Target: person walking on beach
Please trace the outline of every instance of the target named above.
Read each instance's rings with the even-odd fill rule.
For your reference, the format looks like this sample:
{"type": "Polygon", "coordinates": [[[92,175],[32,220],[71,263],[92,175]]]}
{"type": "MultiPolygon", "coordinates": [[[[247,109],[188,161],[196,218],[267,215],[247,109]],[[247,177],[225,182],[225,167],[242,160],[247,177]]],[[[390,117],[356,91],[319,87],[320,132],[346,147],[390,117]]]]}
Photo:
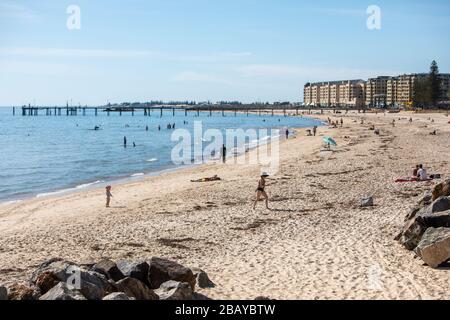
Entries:
{"type": "Polygon", "coordinates": [[[226,163],[226,154],[227,150],[225,146],[225,144],[223,144],[222,147],[222,153],[221,151],[222,155],[222,159],[223,163],[226,163]]]}
{"type": "Polygon", "coordinates": [[[128,147],[127,146],[127,139],[125,135],[123,140],[124,148],[128,147]]]}
{"type": "Polygon", "coordinates": [[[343,124],[344,122],[342,117],[340,120],[341,127],[343,127],[343,124]]]}
{"type": "Polygon", "coordinates": [[[316,136],[317,130],[317,126],[313,126],[313,135],[316,136]]]}
{"type": "Polygon", "coordinates": [[[112,196],[111,191],[111,186],[106,186],[106,207],[109,208],[110,206],[110,200],[112,196]]]}
{"type": "Polygon", "coordinates": [[[268,196],[265,190],[266,184],[266,180],[265,180],[269,175],[265,172],[261,174],[260,179],[258,182],[258,186],[256,190],[256,199],[253,206],[253,211],[254,209],[255,211],[257,202],[261,200],[261,196],[265,200],[265,204],[267,209],[269,209],[268,202],[268,196]]]}
{"type": "Polygon", "coordinates": [[[289,130],[287,127],[285,133],[286,137],[286,141],[289,137],[289,130]]]}

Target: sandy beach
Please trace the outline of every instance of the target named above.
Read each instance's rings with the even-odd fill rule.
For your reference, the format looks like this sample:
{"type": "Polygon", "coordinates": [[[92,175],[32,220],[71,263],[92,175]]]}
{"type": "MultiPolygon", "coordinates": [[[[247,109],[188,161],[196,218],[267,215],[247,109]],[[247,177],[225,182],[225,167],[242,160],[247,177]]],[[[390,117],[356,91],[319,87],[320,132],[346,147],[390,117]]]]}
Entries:
{"type": "Polygon", "coordinates": [[[304,129],[299,130],[296,137],[280,144],[280,171],[268,179],[271,210],[266,210],[261,202],[254,211],[252,204],[260,170],[258,166],[246,165],[232,166],[219,163],[211,163],[113,186],[112,208],[104,208],[104,189],[96,189],[60,196],[32,199],[0,207],[0,283],[6,284],[26,279],[37,265],[50,257],[59,257],[81,263],[87,263],[106,257],[114,260],[147,258],[157,256],[174,260],[190,267],[199,267],[207,272],[217,287],[198,291],[214,299],[252,299],[259,295],[278,299],[450,299],[450,272],[428,268],[394,240],[408,211],[419,197],[436,183],[394,183],[395,178],[408,177],[416,164],[423,163],[430,173],[440,173],[446,178],[450,177],[450,130],[449,117],[442,113],[424,114],[406,113],[354,113],[313,115],[321,119],[344,119],[344,126],[338,128],[320,127],[316,137],[307,137],[304,129]],[[322,135],[329,135],[339,143],[333,152],[322,152],[322,135]],[[375,207],[359,208],[359,200],[366,196],[374,196],[375,207]],[[220,176],[223,181],[194,183],[189,180],[213,176],[220,176]],[[379,136],[369,129],[372,124],[381,131],[379,136]],[[429,135],[433,130],[437,130],[437,136],[429,135]],[[394,118],[397,126],[391,125],[394,118]]]}

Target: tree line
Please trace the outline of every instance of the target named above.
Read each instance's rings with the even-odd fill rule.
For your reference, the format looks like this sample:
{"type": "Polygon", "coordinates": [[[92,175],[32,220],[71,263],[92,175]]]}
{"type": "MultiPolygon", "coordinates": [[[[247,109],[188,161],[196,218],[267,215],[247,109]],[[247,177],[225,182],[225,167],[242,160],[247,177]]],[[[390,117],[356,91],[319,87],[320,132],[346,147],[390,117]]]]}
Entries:
{"type": "MultiPolygon", "coordinates": [[[[425,108],[429,108],[436,107],[441,99],[441,84],[442,79],[439,76],[439,69],[436,61],[433,60],[431,64],[429,74],[425,77],[419,77],[415,79],[414,88],[414,95],[413,99],[414,107],[425,108]]],[[[450,102],[450,89],[447,94],[447,97],[450,102]]]]}

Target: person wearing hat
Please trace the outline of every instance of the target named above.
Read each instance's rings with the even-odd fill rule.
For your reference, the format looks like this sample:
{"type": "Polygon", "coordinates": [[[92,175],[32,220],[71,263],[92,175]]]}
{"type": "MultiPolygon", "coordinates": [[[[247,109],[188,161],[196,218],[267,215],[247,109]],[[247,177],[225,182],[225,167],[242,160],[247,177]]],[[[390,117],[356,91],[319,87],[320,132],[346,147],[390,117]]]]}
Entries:
{"type": "Polygon", "coordinates": [[[268,208],[269,210],[268,201],[268,196],[266,192],[265,193],[266,182],[265,178],[266,178],[270,175],[265,172],[263,172],[258,183],[258,186],[256,190],[256,199],[254,203],[253,209],[257,208],[256,207],[257,202],[261,200],[261,196],[264,198],[267,210],[268,208]]]}

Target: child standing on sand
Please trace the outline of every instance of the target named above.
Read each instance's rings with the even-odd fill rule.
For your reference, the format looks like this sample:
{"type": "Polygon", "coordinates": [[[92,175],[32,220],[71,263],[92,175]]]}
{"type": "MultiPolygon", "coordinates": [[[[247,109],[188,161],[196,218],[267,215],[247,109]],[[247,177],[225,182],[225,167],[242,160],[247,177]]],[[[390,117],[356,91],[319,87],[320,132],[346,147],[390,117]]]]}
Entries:
{"type": "Polygon", "coordinates": [[[109,208],[110,206],[110,198],[112,197],[111,190],[111,186],[107,186],[106,189],[106,207],[109,208]]]}

